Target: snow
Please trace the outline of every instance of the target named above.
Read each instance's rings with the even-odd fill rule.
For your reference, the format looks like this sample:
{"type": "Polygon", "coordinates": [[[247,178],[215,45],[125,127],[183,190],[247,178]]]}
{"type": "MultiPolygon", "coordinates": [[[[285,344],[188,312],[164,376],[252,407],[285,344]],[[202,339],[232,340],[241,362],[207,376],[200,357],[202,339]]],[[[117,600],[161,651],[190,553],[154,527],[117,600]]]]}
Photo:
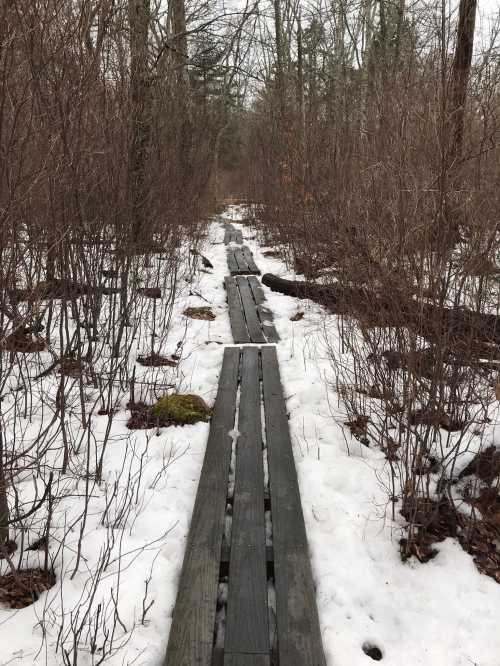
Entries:
{"type": "MultiPolygon", "coordinates": [[[[366,642],[380,647],[386,665],[471,666],[498,666],[500,650],[500,633],[497,628],[500,611],[500,586],[477,571],[472,560],[451,538],[437,545],[440,555],[426,564],[400,561],[398,546],[403,524],[396,509],[396,522],[392,522],[388,492],[390,472],[383,452],[359,444],[342,426],[346,416],[338,396],[330,389],[335,377],[327,347],[338,344],[335,318],[316,304],[275,293],[263,288],[281,340],[277,346],[316,585],[319,615],[328,666],[363,666],[371,661],[361,648],[366,642]],[[306,314],[302,320],[291,322],[290,317],[300,310],[306,314]]],[[[123,558],[108,567],[99,584],[96,598],[106,600],[119,587],[119,616],[124,626],[116,629],[116,643],[127,641],[126,646],[108,659],[108,664],[161,664],[164,657],[188,528],[208,434],[208,424],[132,432],[127,429],[125,404],[112,423],[112,437],[105,454],[103,485],[92,485],[91,508],[84,533],[82,562],[72,580],[82,500],[76,497],[86,482],[84,475],[66,480],[67,496],[59,503],[55,516],[61,535],[73,520],[76,526],[56,559],[57,585],[32,606],[19,611],[0,609],[0,631],[10,639],[0,641],[0,664],[62,664],[55,645],[64,607],[66,630],[70,611],[76,609],[90,582],[110,532],[117,537],[110,559],[123,558]],[[121,492],[110,508],[108,524],[119,514],[128,488],[135,491],[125,520],[116,528],[100,524],[106,500],[116,480],[121,492]],[[146,605],[154,599],[143,626],[141,619],[145,581],[151,575],[146,605]],[[42,629],[39,624],[45,607],[46,640],[41,653],[42,629]],[[139,467],[143,470],[140,488],[137,480],[139,467]]],[[[201,250],[214,263],[212,273],[198,272],[191,291],[203,296],[190,295],[187,284],[177,296],[167,346],[173,350],[182,339],[182,360],[172,379],[184,390],[199,394],[211,405],[215,397],[224,346],[232,343],[222,278],[227,272],[222,226],[216,221],[209,227],[209,239],[201,250]],[[210,305],[218,317],[212,322],[187,320],[181,314],[186,306],[210,305]]],[[[295,277],[279,259],[265,257],[252,229],[238,223],[245,210],[233,205],[221,216],[241,228],[262,273],[271,272],[284,277],[295,277]]],[[[107,416],[93,416],[93,436],[99,441],[107,425],[107,416]]],[[[89,652],[80,652],[78,665],[97,663],[89,652]]]]}
{"type": "MultiPolygon", "coordinates": [[[[115,647],[124,646],[106,659],[108,664],[161,664],[164,657],[186,540],[208,434],[208,424],[135,431],[127,430],[126,423],[130,413],[125,408],[127,396],[119,396],[118,413],[113,417],[110,441],[105,452],[103,481],[100,487],[91,479],[89,513],[84,530],[81,562],[73,578],[86,479],[84,451],[74,459],[72,471],[58,483],[62,498],[54,512],[54,538],[51,543],[51,556],[55,557],[56,586],[41,596],[38,602],[22,610],[0,609],[0,633],[9,640],[0,640],[0,664],[63,664],[56,647],[59,629],[69,638],[71,612],[75,621],[84,619],[78,609],[94,590],[92,582],[104,557],[110,560],[98,584],[89,620],[94,620],[100,602],[105,606],[111,601],[111,588],[118,601],[119,617],[126,631],[118,624],[115,634],[115,647]],[[154,601],[141,624],[145,582],[151,575],[145,607],[154,601]],[[64,545],[58,550],[57,539],[65,536],[64,545]],[[114,484],[118,487],[117,498],[111,500],[114,484]],[[108,554],[105,546],[111,540],[113,544],[108,554]],[[43,646],[41,621],[46,634],[43,646]]],[[[178,368],[146,368],[136,365],[136,399],[150,397],[141,392],[140,381],[154,379],[160,384],[174,383],[177,390],[198,394],[211,406],[215,398],[223,352],[223,343],[232,343],[223,282],[226,266],[222,227],[215,222],[210,228],[210,238],[200,250],[212,259],[215,269],[209,273],[197,272],[192,285],[181,279],[168,336],[162,341],[161,352],[173,353],[180,341],[182,358],[178,368]],[[181,314],[185,308],[209,305],[217,316],[213,322],[188,319],[181,314]]],[[[131,360],[142,353],[147,353],[151,324],[151,300],[138,328],[138,339],[131,346],[131,360]]],[[[98,416],[96,408],[92,416],[92,435],[98,443],[103,440],[109,416],[98,416]]],[[[30,423],[24,422],[24,442],[36,438],[42,417],[30,423]]],[[[98,663],[101,653],[90,654],[88,648],[79,650],[78,665],[98,663]]],[[[76,442],[80,436],[78,416],[70,414],[71,436],[76,442]]],[[[44,554],[29,551],[25,564],[36,567],[44,554]]],[[[59,382],[55,375],[43,379],[43,390],[48,391],[59,382]]],[[[27,482],[19,486],[25,499],[34,492],[27,482]]],[[[33,383],[32,389],[35,402],[40,396],[41,386],[33,383]]],[[[108,605],[108,628],[112,625],[114,609],[108,605]]],[[[165,315],[157,306],[156,315],[161,321],[165,315]]],[[[30,543],[38,535],[29,534],[30,543]]]]}
{"type": "MultiPolygon", "coordinates": [[[[281,340],[277,347],[289,416],[289,421],[317,592],[318,610],[328,666],[364,666],[372,661],[361,649],[365,641],[382,649],[384,665],[393,666],[425,664],[429,666],[499,666],[500,636],[497,627],[500,610],[500,585],[477,571],[471,557],[452,538],[438,544],[439,556],[424,565],[412,559],[404,563],[400,560],[398,542],[402,535],[403,519],[392,522],[388,493],[390,471],[384,454],[375,448],[366,448],[341,427],[346,418],[339,397],[330,390],[335,378],[328,352],[328,345],[338,345],[336,318],[311,301],[295,299],[272,291],[264,286],[265,295],[281,340]],[[298,311],[305,311],[304,318],[293,323],[289,318],[298,311]]],[[[252,240],[246,240],[262,273],[269,273],[296,280],[295,274],[278,260],[264,256],[265,249],[252,240]]],[[[500,444],[500,439],[492,423],[489,436],[500,444]]],[[[248,227],[243,227],[244,238],[255,235],[248,227]]]]}

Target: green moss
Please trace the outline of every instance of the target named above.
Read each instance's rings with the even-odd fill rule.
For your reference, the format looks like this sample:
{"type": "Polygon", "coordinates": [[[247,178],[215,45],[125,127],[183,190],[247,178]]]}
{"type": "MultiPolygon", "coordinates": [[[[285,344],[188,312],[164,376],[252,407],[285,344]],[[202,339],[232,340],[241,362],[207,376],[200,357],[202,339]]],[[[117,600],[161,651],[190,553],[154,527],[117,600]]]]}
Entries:
{"type": "Polygon", "coordinates": [[[152,410],[154,416],[161,422],[165,422],[174,423],[179,425],[192,424],[202,421],[208,421],[211,415],[211,411],[202,399],[198,396],[190,394],[183,395],[179,394],[174,394],[160,399],[154,406],[152,410]]]}

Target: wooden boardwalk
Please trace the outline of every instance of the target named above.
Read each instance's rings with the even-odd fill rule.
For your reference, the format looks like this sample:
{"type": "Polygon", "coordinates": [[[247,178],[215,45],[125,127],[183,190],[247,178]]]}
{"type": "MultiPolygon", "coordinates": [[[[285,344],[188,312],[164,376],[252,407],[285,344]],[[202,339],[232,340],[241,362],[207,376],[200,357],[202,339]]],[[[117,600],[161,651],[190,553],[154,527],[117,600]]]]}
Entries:
{"type": "Polygon", "coordinates": [[[233,225],[226,223],[224,227],[225,229],[224,242],[227,246],[227,257],[228,267],[231,275],[259,275],[260,271],[255,263],[252,253],[248,247],[242,245],[243,239],[241,230],[236,229],[233,225]]]}
{"type": "Polygon", "coordinates": [[[165,662],[165,666],[325,666],[305,528],[275,347],[226,348],[206,453],[196,498],[165,662]],[[225,627],[217,626],[218,589],[221,584],[227,585],[227,602],[225,627]],[[228,507],[232,509],[230,539],[227,527],[228,507]],[[233,452],[233,437],[236,427],[239,434],[233,452]],[[230,493],[230,479],[234,475],[234,492],[230,493]],[[269,513],[266,548],[266,508],[269,513]],[[236,411],[238,393],[240,397],[238,415],[236,411]],[[275,609],[270,601],[274,595],[276,601],[275,609]],[[269,471],[267,481],[264,471],[266,466],[269,471]]]}
{"type": "Polygon", "coordinates": [[[243,244],[243,239],[241,230],[237,230],[232,224],[226,223],[225,226],[225,230],[224,243],[227,245],[232,243],[239,244],[243,244]]]}
{"type": "Polygon", "coordinates": [[[227,259],[229,270],[232,275],[248,275],[250,274],[259,275],[260,271],[255,262],[252,254],[250,250],[247,246],[243,246],[239,247],[229,246],[227,250],[227,259]]]}
{"type": "Polygon", "coordinates": [[[234,342],[238,344],[253,343],[274,343],[278,341],[279,337],[272,321],[272,314],[265,306],[265,298],[259,281],[255,276],[241,277],[226,276],[225,282],[229,311],[229,315],[234,342]]]}
{"type": "MultiPolygon", "coordinates": [[[[264,295],[257,277],[249,274],[245,277],[226,276],[225,280],[233,335],[236,343],[258,343],[251,346],[229,347],[225,349],[218,390],[186,548],[164,666],[325,666],[306,533],[278,363],[276,347],[258,345],[278,341],[271,314],[264,305],[264,295]]],[[[226,224],[227,244],[238,243],[235,227],[226,224]]],[[[237,249],[227,256],[231,272],[237,249]]]]}

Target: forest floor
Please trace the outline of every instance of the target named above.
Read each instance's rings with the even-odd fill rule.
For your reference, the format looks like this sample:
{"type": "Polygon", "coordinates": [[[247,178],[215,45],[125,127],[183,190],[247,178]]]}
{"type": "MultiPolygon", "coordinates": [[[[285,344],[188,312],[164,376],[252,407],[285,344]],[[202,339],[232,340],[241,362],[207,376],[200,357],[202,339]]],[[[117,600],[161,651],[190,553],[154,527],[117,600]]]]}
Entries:
{"type": "MultiPolygon", "coordinates": [[[[383,452],[354,440],[345,426],[346,415],[336,389],[330,346],[339,344],[336,318],[314,303],[274,293],[263,287],[280,339],[277,346],[312,561],[324,648],[328,666],[361,666],[371,661],[364,651],[371,646],[379,647],[386,665],[471,666],[498,666],[500,650],[500,585],[479,572],[457,541],[449,538],[437,545],[438,556],[424,565],[414,560],[401,561],[398,543],[403,534],[404,520],[397,510],[392,521],[390,468],[383,452]]],[[[61,664],[55,649],[62,618],[67,629],[71,612],[86,594],[102,548],[110,533],[100,522],[114,483],[120,488],[114,510],[118,512],[123,498],[130,498],[130,479],[134,479],[133,509],[121,529],[108,573],[98,585],[96,597],[109,600],[109,588],[119,589],[118,607],[120,620],[115,639],[117,650],[105,663],[159,666],[164,656],[189,524],[209,428],[208,424],[131,431],[125,426],[130,415],[124,403],[113,421],[112,441],[106,452],[105,477],[101,488],[94,487],[83,542],[84,566],[71,578],[78,532],[56,560],[57,585],[29,607],[16,611],[0,609],[0,632],[9,639],[0,641],[0,664],[61,664]],[[142,610],[154,600],[144,619],[142,610]]],[[[175,384],[177,390],[200,395],[210,406],[215,398],[224,345],[232,343],[223,279],[227,272],[223,227],[216,218],[200,251],[213,263],[213,270],[197,272],[193,284],[181,283],[174,308],[167,353],[182,349],[177,368],[141,369],[145,382],[152,373],[163,373],[162,382],[175,384]],[[182,315],[187,307],[210,306],[217,317],[212,321],[193,320],[182,315]]],[[[265,255],[267,248],[259,246],[256,231],[237,222],[245,215],[243,209],[233,205],[221,216],[243,231],[244,243],[250,247],[261,272],[300,280],[280,259],[265,255]]],[[[81,512],[81,491],[85,481],[71,477],[56,515],[62,530],[81,512]]],[[[94,436],[98,439],[106,427],[107,416],[94,416],[94,436]]],[[[77,663],[82,666],[98,663],[98,655],[82,651],[77,663]]],[[[500,433],[493,423],[487,437],[500,447],[500,433]]],[[[135,353],[144,352],[139,339],[135,353]]],[[[38,553],[29,555],[35,565],[38,553]]]]}

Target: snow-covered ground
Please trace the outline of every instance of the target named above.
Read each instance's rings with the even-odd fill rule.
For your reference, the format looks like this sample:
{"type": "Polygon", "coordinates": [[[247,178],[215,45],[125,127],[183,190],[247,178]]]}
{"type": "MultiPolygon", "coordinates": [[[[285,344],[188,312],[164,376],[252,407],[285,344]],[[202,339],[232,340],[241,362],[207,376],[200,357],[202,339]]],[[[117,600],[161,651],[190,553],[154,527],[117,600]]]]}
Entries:
{"type": "MultiPolygon", "coordinates": [[[[388,492],[390,471],[384,454],[378,449],[365,447],[341,427],[347,417],[338,396],[330,390],[335,377],[327,347],[338,340],[335,317],[310,301],[298,300],[263,288],[281,340],[277,348],[290,418],[290,426],[315,579],[320,620],[328,666],[362,666],[372,661],[362,650],[363,643],[374,644],[382,650],[384,663],[393,666],[425,664],[429,666],[498,666],[500,662],[500,633],[497,628],[500,611],[500,585],[478,572],[470,556],[452,538],[438,544],[439,555],[424,565],[413,559],[402,563],[398,545],[404,521],[392,523],[388,492]],[[289,319],[298,311],[304,311],[304,318],[294,322],[289,319]]],[[[268,272],[290,279],[296,277],[279,260],[265,257],[255,240],[247,240],[262,274],[268,272]]],[[[486,445],[493,441],[500,446],[500,431],[492,425],[486,445]]],[[[256,235],[247,227],[243,227],[243,234],[247,239],[256,235]]]]}
{"type": "MultiPolygon", "coordinates": [[[[440,555],[425,565],[412,560],[402,563],[397,549],[403,522],[391,522],[387,488],[389,469],[383,452],[363,446],[342,427],[345,417],[342,405],[330,388],[335,374],[326,345],[337,341],[335,316],[327,315],[321,307],[264,289],[280,338],[278,351],[317,591],[318,608],[328,666],[363,666],[371,661],[361,648],[366,643],[380,647],[384,663],[393,666],[425,664],[431,666],[497,666],[500,662],[500,633],[497,628],[500,611],[500,586],[476,570],[471,558],[451,538],[437,545],[440,555]],[[299,322],[289,319],[299,310],[306,314],[299,322]]],[[[110,599],[110,586],[118,597],[119,623],[116,630],[115,645],[127,644],[105,663],[159,666],[164,656],[187,533],[208,432],[208,424],[132,432],[126,428],[125,404],[113,421],[113,435],[104,463],[105,481],[101,488],[94,486],[83,542],[83,561],[72,579],[79,525],[56,561],[57,585],[32,606],[18,611],[0,609],[0,664],[62,664],[54,649],[64,608],[66,631],[71,613],[87,590],[110,531],[116,535],[116,544],[95,598],[110,599]],[[127,487],[133,485],[132,509],[123,525],[114,528],[100,523],[109,492],[117,478],[122,498],[127,487]],[[145,582],[151,576],[145,606],[155,600],[141,624],[145,582]],[[137,470],[143,470],[140,488],[137,483],[137,470]],[[48,632],[41,652],[43,628],[48,632]],[[44,627],[39,624],[46,607],[44,627]],[[123,559],[113,561],[121,551],[123,559]]],[[[202,251],[215,265],[210,273],[197,273],[196,285],[184,285],[175,305],[168,352],[174,351],[178,340],[184,340],[177,381],[186,392],[198,393],[211,405],[215,396],[224,345],[232,343],[222,278],[227,272],[222,226],[214,221],[202,251]],[[186,320],[181,314],[185,307],[210,304],[218,317],[212,322],[186,320]]],[[[271,272],[284,277],[293,276],[279,259],[265,257],[255,238],[255,230],[237,224],[244,210],[233,206],[223,216],[241,229],[262,273],[271,272]]],[[[64,528],[82,511],[76,496],[86,482],[68,480],[67,497],[58,505],[55,518],[64,528]]],[[[98,440],[106,427],[107,416],[94,416],[93,434],[98,440]]],[[[98,663],[98,655],[80,651],[78,665],[98,663]]],[[[121,512],[118,499],[111,507],[117,516],[121,512]]]]}
{"type": "MultiPolygon", "coordinates": [[[[0,664],[64,664],[61,654],[56,652],[56,642],[64,636],[71,641],[71,613],[74,626],[82,625],[81,642],[87,641],[87,648],[78,650],[78,666],[100,663],[100,653],[90,654],[89,634],[98,613],[108,613],[107,627],[111,631],[115,614],[111,594],[112,588],[120,619],[114,635],[114,647],[119,649],[105,662],[111,664],[160,665],[164,656],[186,538],[205,449],[209,425],[205,423],[181,427],[129,431],[125,425],[131,413],[126,409],[127,396],[123,396],[113,419],[110,441],[105,452],[102,485],[91,481],[89,514],[83,529],[82,559],[74,575],[86,483],[84,446],[81,455],[76,455],[72,473],[60,482],[63,497],[54,510],[54,538],[49,552],[55,557],[56,586],[42,595],[36,603],[21,610],[0,609],[0,664]],[[109,559],[98,585],[94,585],[96,573],[105,558],[109,559]],[[83,616],[82,610],[95,592],[88,618],[83,616]],[[64,546],[57,555],[57,538],[67,534],[64,546]],[[142,623],[143,605],[147,607],[154,600],[142,623]],[[118,492],[116,498],[110,500],[116,483],[118,492]],[[147,597],[145,581],[149,579],[147,597]]],[[[194,283],[188,283],[181,277],[167,340],[161,351],[165,356],[179,351],[177,343],[182,342],[179,368],[143,368],[137,364],[136,400],[140,398],[141,381],[153,377],[157,383],[173,383],[179,391],[200,395],[210,406],[215,399],[224,345],[232,342],[222,277],[227,273],[222,226],[213,223],[210,236],[201,249],[212,261],[215,270],[196,273],[194,283]],[[213,321],[192,320],[182,315],[186,307],[211,306],[217,318],[213,321]]],[[[148,321],[140,321],[138,342],[132,346],[131,361],[139,354],[148,352],[148,321]]],[[[108,415],[98,416],[96,408],[92,420],[92,436],[97,443],[103,440],[108,421],[108,415]]],[[[43,559],[43,552],[25,553],[28,565],[37,566],[43,559]]],[[[40,423],[36,419],[23,434],[26,441],[35,436],[40,423]]],[[[42,380],[46,392],[51,381],[57,386],[58,378],[48,377],[42,380]]],[[[20,492],[30,493],[29,483],[20,492]]],[[[31,543],[35,536],[31,534],[26,537],[31,543]]]]}

